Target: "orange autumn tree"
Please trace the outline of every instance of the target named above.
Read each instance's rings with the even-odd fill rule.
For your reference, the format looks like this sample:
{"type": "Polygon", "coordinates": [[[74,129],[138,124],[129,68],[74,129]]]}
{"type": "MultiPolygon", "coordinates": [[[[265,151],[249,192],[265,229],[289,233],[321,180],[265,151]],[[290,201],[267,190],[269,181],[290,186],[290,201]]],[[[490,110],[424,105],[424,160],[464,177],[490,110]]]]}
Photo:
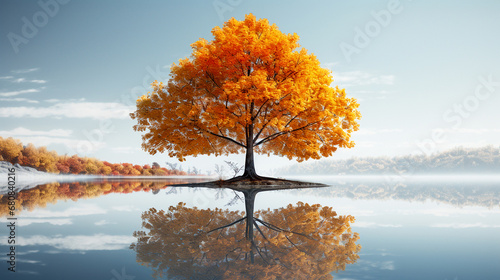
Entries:
{"type": "Polygon", "coordinates": [[[344,90],[331,86],[333,80],[331,71],[320,67],[318,59],[298,44],[299,37],[295,34],[284,34],[274,24],[270,25],[266,19],[257,19],[250,13],[242,22],[233,18],[226,22],[222,28],[216,27],[211,31],[214,37],[212,41],[201,39],[191,45],[193,51],[190,58],[182,59],[171,67],[171,77],[167,84],[157,81],[152,83],[153,91],[137,99],[137,110],[130,116],[138,121],[133,130],[144,132],[142,148],[152,154],[167,151],[169,155],[183,161],[186,156],[207,155],[224,155],[246,151],[245,167],[243,177],[255,179],[260,178],[255,171],[253,152],[283,156],[300,161],[330,156],[340,147],[349,149],[355,145],[350,139],[351,133],[357,130],[360,116],[356,99],[347,97],[344,90]]]}

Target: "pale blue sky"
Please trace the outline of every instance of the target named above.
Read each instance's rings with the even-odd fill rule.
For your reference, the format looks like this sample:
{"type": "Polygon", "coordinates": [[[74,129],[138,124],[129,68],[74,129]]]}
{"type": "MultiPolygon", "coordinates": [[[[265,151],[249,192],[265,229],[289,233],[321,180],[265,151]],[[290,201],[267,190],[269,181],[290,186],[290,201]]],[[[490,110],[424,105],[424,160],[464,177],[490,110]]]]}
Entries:
{"type": "MultiPolygon", "coordinates": [[[[296,33],[301,37],[300,44],[318,57],[324,66],[333,70],[335,80],[351,96],[359,99],[362,116],[361,129],[354,137],[356,148],[338,151],[332,158],[345,158],[356,156],[400,155],[410,153],[431,153],[457,146],[499,145],[500,129],[497,123],[500,118],[500,35],[500,1],[247,1],[243,0],[189,1],[72,1],[41,0],[45,8],[36,1],[2,0],[0,4],[0,136],[16,138],[39,145],[45,145],[61,154],[78,154],[115,162],[144,163],[174,161],[166,155],[151,156],[140,150],[140,134],[132,130],[133,121],[128,117],[138,96],[146,93],[148,84],[156,79],[168,79],[168,66],[191,53],[190,45],[200,37],[211,39],[210,30],[232,17],[242,20],[245,14],[252,13],[259,18],[266,18],[286,33],[296,33]]],[[[290,163],[282,158],[257,157],[257,170],[264,174],[268,169],[290,163]]],[[[225,158],[188,158],[183,167],[196,165],[204,170],[212,169],[215,163],[221,164],[225,158]]],[[[237,155],[230,158],[242,164],[244,155],[237,155]]]]}

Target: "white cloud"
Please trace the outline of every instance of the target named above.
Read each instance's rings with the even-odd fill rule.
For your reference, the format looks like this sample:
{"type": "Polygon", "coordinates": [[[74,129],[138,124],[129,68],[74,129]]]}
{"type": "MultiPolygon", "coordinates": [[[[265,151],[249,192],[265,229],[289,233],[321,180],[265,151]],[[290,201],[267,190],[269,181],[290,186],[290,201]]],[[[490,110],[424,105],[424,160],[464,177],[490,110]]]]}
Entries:
{"type": "Polygon", "coordinates": [[[398,228],[403,226],[399,224],[384,224],[372,222],[355,222],[353,225],[353,227],[372,228],[381,228],[379,227],[388,228],[398,228]]]}
{"type": "Polygon", "coordinates": [[[30,69],[24,69],[14,70],[10,71],[13,73],[20,74],[28,73],[32,72],[37,71],[40,69],[38,68],[28,68],[30,69]]]}
{"type": "Polygon", "coordinates": [[[98,226],[100,226],[110,224],[117,224],[114,222],[110,222],[105,220],[101,220],[94,223],[94,224],[98,226]]]}
{"type": "Polygon", "coordinates": [[[375,94],[379,95],[384,94],[389,94],[393,93],[391,91],[383,90],[377,90],[379,91],[371,90],[352,90],[351,93],[362,94],[370,94],[375,95],[375,94]]]}
{"type": "Polygon", "coordinates": [[[19,227],[20,226],[25,226],[33,224],[37,224],[46,223],[53,225],[61,226],[62,225],[70,225],[72,224],[72,220],[67,218],[63,219],[26,219],[18,220],[19,227]]]}
{"type": "MultiPolygon", "coordinates": [[[[34,260],[30,260],[22,258],[23,259],[16,260],[16,262],[23,263],[38,264],[42,264],[41,261],[34,260]]],[[[0,260],[4,261],[8,261],[9,259],[9,257],[1,257],[0,260]]],[[[35,273],[29,273],[32,274],[37,274],[35,273]]],[[[17,256],[17,251],[16,254],[17,256]]],[[[21,272],[20,270],[19,272],[21,272]]],[[[24,270],[23,271],[24,273],[24,270]]]]}
{"type": "Polygon", "coordinates": [[[45,102],[52,103],[62,103],[67,102],[65,103],[72,102],[82,102],[86,100],[85,98],[81,98],[77,99],[69,99],[62,101],[64,100],[58,99],[48,99],[44,100],[45,102]]]}
{"type": "Polygon", "coordinates": [[[38,250],[28,250],[26,251],[22,251],[24,252],[15,253],[18,255],[22,255],[35,254],[41,252],[38,250]]]}
{"type": "Polygon", "coordinates": [[[0,112],[0,117],[14,117],[19,118],[23,117],[40,118],[52,117],[57,118],[87,118],[103,120],[104,119],[125,119],[129,118],[129,114],[135,110],[134,106],[127,106],[123,104],[114,102],[66,102],[64,103],[58,103],[48,107],[4,107],[0,112]]]}
{"type": "Polygon", "coordinates": [[[435,224],[431,225],[431,227],[440,228],[450,228],[457,229],[476,228],[500,228],[500,224],[493,224],[475,223],[438,223],[440,224],[435,224]]]}
{"type": "MultiPolygon", "coordinates": [[[[349,95],[353,96],[357,96],[361,95],[365,96],[368,100],[375,99],[385,99],[389,96],[388,95],[393,93],[393,92],[385,90],[357,90],[354,88],[349,88],[348,93],[349,95]]],[[[357,97],[355,97],[359,104],[360,103],[366,99],[357,97]]],[[[341,85],[344,86],[351,86],[349,85],[341,85]]]]}
{"type": "Polygon", "coordinates": [[[322,67],[332,70],[335,66],[340,65],[340,63],[338,62],[331,62],[327,63],[322,63],[322,67]]]}
{"type": "Polygon", "coordinates": [[[14,138],[19,139],[23,143],[31,143],[38,147],[43,146],[48,146],[52,144],[60,144],[66,146],[69,154],[73,154],[78,151],[82,151],[82,153],[92,153],[106,146],[106,143],[102,141],[92,141],[86,140],[72,139],[63,137],[37,136],[19,136],[14,138]]]}
{"type": "Polygon", "coordinates": [[[382,270],[395,270],[395,268],[394,261],[384,261],[383,263],[382,261],[379,267],[382,270]]]}
{"type": "Polygon", "coordinates": [[[358,265],[359,264],[366,269],[369,267],[378,269],[383,270],[395,270],[395,262],[393,261],[376,261],[362,260],[362,259],[358,261],[358,265]]]}
{"type": "Polygon", "coordinates": [[[62,101],[59,99],[47,99],[43,101],[46,101],[44,102],[53,103],[57,103],[62,101]]]}
{"type": "Polygon", "coordinates": [[[394,85],[395,75],[375,75],[368,73],[360,71],[351,71],[349,72],[333,72],[334,82],[342,85],[342,86],[365,85],[394,85]]]}
{"type": "Polygon", "coordinates": [[[371,148],[375,147],[380,144],[379,143],[372,141],[357,141],[356,144],[355,143],[357,149],[362,148],[371,148]]]}
{"type": "Polygon", "coordinates": [[[24,270],[20,270],[15,273],[25,274],[33,275],[37,275],[41,274],[37,271],[31,271],[23,269],[24,270]]]}
{"type": "Polygon", "coordinates": [[[135,151],[140,150],[134,147],[114,147],[110,149],[116,153],[120,153],[129,154],[133,153],[135,151]]]}
{"type": "MultiPolygon", "coordinates": [[[[70,225],[72,224],[72,220],[68,218],[45,219],[31,218],[24,218],[18,220],[17,223],[20,226],[27,226],[33,224],[38,224],[47,223],[53,225],[59,225],[57,226],[64,225],[70,225]]],[[[6,218],[0,218],[0,222],[4,223],[8,222],[6,218]]]]}
{"type": "Polygon", "coordinates": [[[12,96],[16,96],[21,94],[30,93],[38,92],[41,90],[37,89],[25,89],[27,90],[22,90],[6,92],[0,92],[0,96],[4,96],[7,97],[12,96]]]}
{"type": "Polygon", "coordinates": [[[47,82],[48,81],[42,80],[28,80],[25,78],[19,78],[14,80],[11,82],[18,83],[27,83],[25,82],[36,83],[43,84],[47,82]]]}
{"type": "Polygon", "coordinates": [[[61,235],[50,237],[41,235],[37,235],[29,237],[24,237],[22,236],[18,238],[18,242],[19,246],[42,246],[40,245],[50,246],[60,250],[77,250],[82,251],[105,250],[119,250],[128,248],[130,244],[137,240],[133,236],[127,235],[114,235],[97,234],[90,236],[83,235],[65,236],[59,236],[61,235]]]}
{"type": "Polygon", "coordinates": [[[12,137],[18,139],[24,144],[31,143],[36,146],[47,146],[55,144],[63,145],[67,147],[67,153],[73,154],[77,151],[84,153],[92,153],[106,146],[105,142],[96,140],[90,141],[83,139],[72,139],[73,131],[69,129],[55,129],[44,131],[31,130],[23,127],[19,127],[9,131],[0,131],[0,135],[3,137],[12,137]]]}
{"type": "Polygon", "coordinates": [[[62,137],[69,137],[73,132],[72,130],[62,129],[55,129],[47,131],[38,131],[27,129],[23,127],[19,127],[9,131],[0,131],[0,135],[2,135],[5,137],[13,137],[15,138],[23,136],[41,136],[62,137]]]}
{"type": "Polygon", "coordinates": [[[54,211],[43,209],[39,209],[35,212],[22,212],[18,217],[27,218],[57,218],[66,217],[64,218],[79,216],[94,215],[99,214],[103,214],[107,212],[106,210],[98,206],[90,204],[84,204],[76,207],[71,207],[62,211],[54,211]]]}
{"type": "Polygon", "coordinates": [[[355,133],[358,135],[372,135],[386,133],[399,133],[403,131],[402,129],[370,129],[360,128],[360,130],[355,133]]]}
{"type": "Polygon", "coordinates": [[[5,79],[11,79],[15,77],[12,76],[2,76],[1,75],[0,80],[5,79]]]}
{"type": "Polygon", "coordinates": [[[347,209],[348,208],[344,209],[346,213],[348,213],[353,216],[356,217],[367,217],[376,216],[377,214],[375,211],[371,210],[367,210],[351,208],[347,209]]]}
{"type": "Polygon", "coordinates": [[[433,133],[435,132],[448,133],[452,133],[471,134],[480,134],[499,133],[500,129],[496,128],[489,128],[491,129],[485,128],[459,128],[455,129],[451,128],[444,128],[446,129],[436,128],[438,129],[433,129],[433,133]]]}
{"type": "Polygon", "coordinates": [[[77,150],[85,147],[87,152],[93,152],[96,150],[105,146],[105,143],[101,141],[97,141],[91,142],[83,140],[73,139],[69,138],[73,133],[73,131],[68,129],[54,129],[46,131],[31,130],[23,127],[19,127],[12,130],[6,131],[0,131],[0,135],[5,138],[12,137],[18,139],[24,144],[31,143],[36,146],[48,146],[52,144],[61,144],[67,147],[69,152],[73,153],[77,150]],[[91,145],[88,145],[89,142],[91,145]]]}
{"type": "MultiPolygon", "coordinates": [[[[30,260],[22,259],[18,261],[21,263],[38,264],[44,264],[40,261],[36,260],[30,260]]],[[[38,274],[38,272],[33,271],[29,271],[28,274],[38,274]]],[[[22,271],[25,273],[27,273],[24,270],[22,271]]]]}
{"type": "Polygon", "coordinates": [[[32,100],[25,98],[0,98],[0,101],[17,102],[35,103],[39,103],[40,102],[36,100],[32,100]]]}
{"type": "Polygon", "coordinates": [[[116,206],[112,207],[113,210],[127,212],[133,211],[140,210],[140,209],[134,206],[128,205],[125,205],[121,206],[116,206]]]}

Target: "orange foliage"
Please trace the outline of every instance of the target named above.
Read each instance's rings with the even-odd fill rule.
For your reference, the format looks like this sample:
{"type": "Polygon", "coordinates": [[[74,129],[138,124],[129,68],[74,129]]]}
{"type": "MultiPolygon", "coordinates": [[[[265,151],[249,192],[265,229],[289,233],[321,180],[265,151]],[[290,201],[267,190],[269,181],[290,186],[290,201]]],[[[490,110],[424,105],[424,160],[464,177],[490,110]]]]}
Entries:
{"type": "MultiPolygon", "coordinates": [[[[162,167],[158,168],[159,164],[155,169],[148,165],[141,166],[128,163],[113,164],[106,161],[102,161],[92,158],[82,158],[76,155],[70,157],[66,156],[59,156],[56,152],[47,150],[46,147],[36,147],[31,143],[23,147],[22,143],[18,140],[10,138],[5,139],[0,136],[0,161],[7,161],[13,164],[19,163],[20,165],[34,168],[40,171],[55,173],[70,174],[114,175],[129,175],[133,176],[146,175],[180,175],[175,172],[162,167]]],[[[181,175],[187,175],[184,171],[181,175]]]]}
{"type": "Polygon", "coordinates": [[[10,137],[6,139],[0,137],[0,160],[5,161],[13,162],[17,162],[18,157],[22,155],[21,151],[22,151],[23,147],[20,141],[14,139],[10,137]]]}
{"type": "Polygon", "coordinates": [[[171,67],[171,77],[167,85],[157,81],[152,83],[153,91],[137,99],[137,110],[130,116],[137,121],[134,130],[144,132],[142,148],[152,154],[167,151],[169,155],[184,161],[186,156],[239,153],[246,150],[247,154],[252,151],[295,158],[299,161],[333,155],[338,147],[351,148],[355,143],[350,140],[351,132],[358,130],[357,120],[361,117],[356,99],[347,97],[344,89],[330,86],[333,81],[331,71],[320,67],[318,59],[303,48],[299,50],[297,34],[283,34],[274,24],[270,25],[266,19],[257,19],[250,13],[242,22],[233,18],[226,22],[222,28],[216,27],[211,31],[214,37],[212,41],[201,39],[191,45],[193,51],[190,58],[182,59],[171,67]]]}

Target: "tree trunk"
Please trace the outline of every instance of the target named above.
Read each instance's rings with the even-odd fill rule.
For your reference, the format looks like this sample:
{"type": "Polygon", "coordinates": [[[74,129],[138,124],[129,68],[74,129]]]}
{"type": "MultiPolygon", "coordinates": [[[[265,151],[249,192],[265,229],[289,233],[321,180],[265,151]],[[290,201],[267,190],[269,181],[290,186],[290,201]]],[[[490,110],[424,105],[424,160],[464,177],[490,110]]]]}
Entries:
{"type": "Polygon", "coordinates": [[[246,221],[246,240],[252,243],[251,244],[250,257],[251,263],[254,263],[254,248],[253,244],[254,236],[253,232],[254,226],[254,206],[255,198],[257,191],[253,190],[249,190],[249,191],[244,192],[245,199],[246,221]]]}
{"type": "Polygon", "coordinates": [[[258,179],[259,177],[256,172],[255,170],[254,159],[253,147],[247,147],[246,153],[245,166],[243,177],[254,179],[258,179]]]}
{"type": "Polygon", "coordinates": [[[253,124],[252,124],[248,126],[246,136],[247,137],[246,142],[246,151],[245,166],[244,173],[242,177],[247,178],[254,179],[258,179],[260,178],[257,174],[255,170],[254,160],[253,141],[253,124]]]}

